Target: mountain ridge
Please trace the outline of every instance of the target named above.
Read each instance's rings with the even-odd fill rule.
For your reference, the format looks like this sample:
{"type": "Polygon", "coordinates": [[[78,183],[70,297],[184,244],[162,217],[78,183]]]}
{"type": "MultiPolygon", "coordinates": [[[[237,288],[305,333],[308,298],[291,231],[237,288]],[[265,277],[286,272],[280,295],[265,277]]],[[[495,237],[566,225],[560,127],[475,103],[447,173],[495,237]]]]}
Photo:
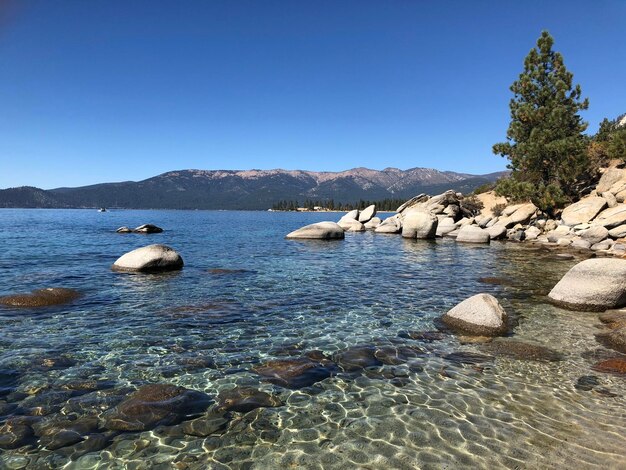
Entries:
{"type": "Polygon", "coordinates": [[[468,193],[480,185],[493,182],[508,172],[496,172],[483,175],[477,175],[419,167],[404,170],[390,167],[380,170],[359,167],[338,172],[320,172],[305,170],[261,169],[239,170],[207,170],[195,169],[173,170],[143,180],[102,183],[78,187],[63,187],[46,190],[32,187],[8,188],[0,191],[0,207],[51,207],[68,208],[95,207],[99,206],[144,209],[228,209],[263,210],[282,200],[313,200],[349,203],[363,200],[379,200],[387,198],[409,198],[421,192],[434,193],[452,189],[468,193]]]}

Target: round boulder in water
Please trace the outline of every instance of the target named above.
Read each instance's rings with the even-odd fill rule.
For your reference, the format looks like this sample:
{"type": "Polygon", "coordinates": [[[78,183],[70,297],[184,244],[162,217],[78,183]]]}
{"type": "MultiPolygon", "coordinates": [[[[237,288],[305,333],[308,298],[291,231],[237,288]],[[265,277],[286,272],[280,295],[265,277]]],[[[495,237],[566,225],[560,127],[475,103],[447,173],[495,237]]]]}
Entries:
{"type": "Polygon", "coordinates": [[[183,259],[177,251],[165,245],[155,244],[139,248],[125,254],[116,260],[112,267],[114,271],[135,272],[157,272],[179,270],[184,266],[183,259]]]}
{"type": "Polygon", "coordinates": [[[150,234],[155,233],[159,233],[163,232],[163,229],[155,225],[151,224],[144,224],[137,227],[133,230],[133,232],[138,233],[150,234]]]}
{"type": "Polygon", "coordinates": [[[289,239],[321,239],[325,240],[336,239],[343,239],[345,236],[343,228],[334,222],[321,222],[317,223],[314,223],[293,231],[285,237],[289,239]]]}
{"type": "Polygon", "coordinates": [[[596,258],[582,261],[570,269],[549,293],[549,297],[555,304],[572,310],[593,311],[603,311],[607,309],[616,308],[626,305],[626,260],[620,259],[596,258]]]}
{"type": "Polygon", "coordinates": [[[507,329],[507,314],[501,306],[496,298],[489,294],[482,293],[473,296],[463,301],[442,316],[442,321],[448,326],[465,334],[487,336],[498,336],[506,333],[507,329]]]}
{"type": "Polygon", "coordinates": [[[490,239],[490,233],[486,230],[474,225],[466,225],[461,228],[456,238],[458,242],[474,243],[489,243],[490,239]]]}

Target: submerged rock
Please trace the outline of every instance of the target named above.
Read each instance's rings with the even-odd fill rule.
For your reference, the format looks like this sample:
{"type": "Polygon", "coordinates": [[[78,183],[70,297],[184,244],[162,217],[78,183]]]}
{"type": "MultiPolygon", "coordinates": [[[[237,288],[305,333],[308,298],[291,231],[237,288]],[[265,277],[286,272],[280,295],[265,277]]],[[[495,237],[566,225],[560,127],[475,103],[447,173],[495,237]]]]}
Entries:
{"type": "Polygon", "coordinates": [[[369,346],[356,346],[337,353],[333,356],[334,361],[345,371],[351,372],[371,367],[378,367],[384,365],[376,355],[376,348],[369,346]]]}
{"type": "Polygon", "coordinates": [[[495,355],[504,356],[519,360],[542,361],[554,362],[562,360],[562,355],[556,351],[543,345],[518,340],[498,338],[488,344],[484,345],[484,349],[490,353],[495,355]]]}
{"type": "Polygon", "coordinates": [[[481,293],[473,296],[465,300],[443,315],[442,320],[445,324],[453,329],[466,334],[482,336],[498,336],[506,333],[507,329],[507,314],[501,306],[496,298],[489,294],[481,293]]]}
{"type": "Polygon", "coordinates": [[[46,288],[36,290],[28,294],[16,294],[0,297],[0,304],[12,307],[40,307],[64,304],[75,300],[81,297],[81,293],[73,289],[63,288],[46,288]]]}
{"type": "Polygon", "coordinates": [[[345,239],[344,228],[333,222],[320,222],[318,223],[314,223],[293,231],[286,236],[287,239],[321,239],[325,240],[338,239],[345,239]]]}
{"type": "Polygon", "coordinates": [[[113,270],[127,272],[157,272],[179,270],[183,268],[183,260],[179,253],[166,245],[155,244],[139,248],[125,254],[116,260],[112,267],[113,270]]]}
{"type": "Polygon", "coordinates": [[[495,359],[491,356],[473,352],[460,351],[458,352],[454,352],[443,356],[444,359],[454,363],[461,364],[476,365],[483,364],[487,362],[491,362],[495,359]]]}
{"type": "Polygon", "coordinates": [[[298,358],[296,359],[272,360],[254,368],[253,371],[262,376],[269,382],[291,389],[297,389],[310,386],[331,376],[335,370],[332,364],[313,361],[307,358],[298,358]]]}
{"type": "Polygon", "coordinates": [[[405,216],[402,223],[402,237],[406,238],[431,239],[435,237],[438,224],[438,218],[431,213],[424,210],[416,209],[411,209],[405,216]]]}
{"type": "Polygon", "coordinates": [[[229,390],[220,392],[217,398],[218,406],[218,410],[240,412],[245,413],[261,407],[277,407],[283,404],[280,399],[269,394],[250,387],[239,387],[229,390]]]}
{"type": "Polygon", "coordinates": [[[594,371],[622,375],[626,375],[626,358],[614,358],[605,360],[595,364],[592,368],[594,371]]]}
{"type": "Polygon", "coordinates": [[[626,305],[626,260],[620,259],[597,258],[583,261],[571,268],[549,293],[549,298],[557,305],[574,310],[600,311],[612,308],[616,308],[626,305]]]}
{"type": "Polygon", "coordinates": [[[619,352],[626,353],[626,326],[620,326],[608,332],[599,333],[595,335],[597,341],[606,346],[619,352]]]}
{"type": "Polygon", "coordinates": [[[591,375],[589,376],[582,376],[579,378],[574,386],[578,390],[587,391],[591,391],[595,387],[600,385],[599,379],[595,376],[591,375]]]}
{"type": "Polygon", "coordinates": [[[225,413],[208,413],[198,418],[184,422],[180,425],[183,432],[188,435],[200,437],[205,437],[223,430],[228,422],[228,420],[224,414],[225,413]]]}
{"type": "Polygon", "coordinates": [[[13,419],[9,419],[6,423],[0,426],[0,449],[14,449],[27,444],[33,435],[32,427],[13,419]]]}
{"type": "Polygon", "coordinates": [[[111,430],[130,431],[143,431],[162,424],[174,424],[188,416],[206,408],[209,403],[209,399],[204,393],[169,384],[149,384],[141,387],[114,408],[103,414],[103,427],[111,430]]]}

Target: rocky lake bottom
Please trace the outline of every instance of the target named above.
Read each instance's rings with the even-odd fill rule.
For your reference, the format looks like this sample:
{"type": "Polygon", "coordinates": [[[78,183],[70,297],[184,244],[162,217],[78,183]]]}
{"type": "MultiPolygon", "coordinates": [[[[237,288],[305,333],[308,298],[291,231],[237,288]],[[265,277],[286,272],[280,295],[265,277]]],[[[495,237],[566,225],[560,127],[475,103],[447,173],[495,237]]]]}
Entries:
{"type": "Polygon", "coordinates": [[[39,308],[0,308],[0,468],[134,469],[439,468],[626,468],[626,376],[593,369],[599,361],[625,357],[600,345],[594,336],[600,329],[597,313],[567,311],[549,304],[546,294],[582,255],[561,256],[540,247],[501,241],[474,247],[450,239],[408,240],[396,235],[348,232],[344,241],[285,241],[285,234],[308,223],[334,219],[337,214],[301,213],[176,211],[0,210],[0,296],[52,287],[75,289],[81,296],[68,304],[39,308]],[[480,344],[441,329],[438,318],[459,302],[478,292],[494,294],[516,323],[510,336],[480,344]],[[164,243],[180,252],[186,264],[182,271],[164,274],[113,273],[110,265],[123,253],[151,243],[164,243]],[[116,227],[155,223],[166,230],[158,234],[116,234],[116,227]]]}

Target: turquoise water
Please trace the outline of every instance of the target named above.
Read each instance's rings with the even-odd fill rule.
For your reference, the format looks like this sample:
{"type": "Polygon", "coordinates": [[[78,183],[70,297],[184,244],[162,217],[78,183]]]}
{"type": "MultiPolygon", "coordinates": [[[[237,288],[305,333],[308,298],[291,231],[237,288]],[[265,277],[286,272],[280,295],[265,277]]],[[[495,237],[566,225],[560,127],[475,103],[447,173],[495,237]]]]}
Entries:
{"type": "Polygon", "coordinates": [[[626,398],[626,378],[593,372],[590,367],[600,359],[619,356],[601,347],[594,338],[598,323],[596,314],[561,310],[546,303],[545,295],[577,259],[556,259],[552,253],[505,242],[482,246],[461,245],[452,240],[417,241],[373,233],[347,233],[344,241],[323,242],[284,240],[285,233],[311,222],[338,219],[341,214],[179,211],[0,210],[0,296],[53,286],[77,289],[84,295],[69,305],[33,309],[0,308],[0,423],[17,416],[35,416],[35,420],[100,418],[139,386],[151,383],[174,384],[206,393],[211,399],[237,385],[270,393],[281,405],[224,414],[225,426],[203,438],[184,433],[178,422],[135,432],[111,432],[98,421],[80,436],[103,441],[89,450],[82,441],[50,451],[35,437],[18,449],[0,450],[0,468],[564,468],[626,468],[626,398]],[[512,339],[531,341],[558,350],[563,359],[555,362],[533,361],[494,353],[482,344],[461,344],[456,336],[419,333],[436,331],[436,319],[461,300],[478,292],[493,293],[517,322],[512,339]],[[150,243],[164,243],[180,251],[186,265],[181,272],[158,275],[136,275],[111,272],[110,265],[125,252],[150,243]],[[291,388],[269,381],[253,369],[270,360],[300,358],[312,351],[321,351],[327,359],[329,376],[309,386],[291,388]],[[359,350],[393,348],[415,352],[393,361],[373,361],[349,371],[339,358],[359,350]],[[115,234],[116,227],[154,223],[166,229],[161,235],[115,234]],[[592,391],[574,387],[581,376],[595,375],[592,391]],[[96,381],[95,389],[68,390],[68,383],[96,381]],[[458,352],[481,354],[475,362],[454,360],[458,352]],[[499,278],[498,283],[480,281],[485,277],[499,278]]]}

